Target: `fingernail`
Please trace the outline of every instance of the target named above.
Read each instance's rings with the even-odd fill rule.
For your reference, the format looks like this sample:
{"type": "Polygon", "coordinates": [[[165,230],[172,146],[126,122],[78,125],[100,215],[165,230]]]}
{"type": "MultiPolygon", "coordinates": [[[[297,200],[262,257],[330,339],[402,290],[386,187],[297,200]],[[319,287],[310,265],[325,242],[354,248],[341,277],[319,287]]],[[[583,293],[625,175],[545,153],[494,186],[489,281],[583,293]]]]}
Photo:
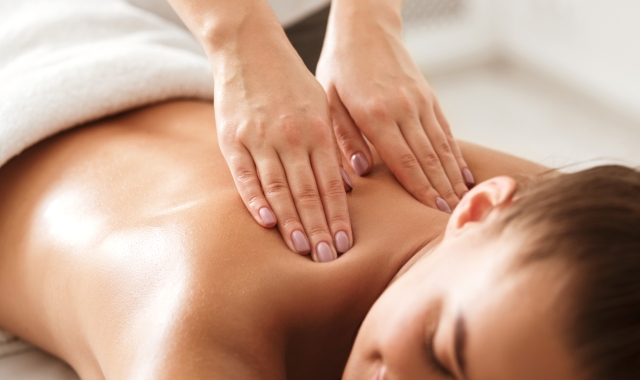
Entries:
{"type": "Polygon", "coordinates": [[[259,211],[260,216],[264,224],[269,225],[270,225],[276,222],[275,216],[274,215],[271,211],[271,210],[266,207],[262,207],[259,211]]]}
{"type": "Polygon", "coordinates": [[[341,173],[343,181],[345,184],[347,188],[346,189],[347,192],[351,191],[353,187],[352,184],[351,180],[347,172],[342,168],[340,168],[341,173]]]}
{"type": "Polygon", "coordinates": [[[298,230],[295,230],[292,234],[292,240],[294,247],[298,253],[308,253],[310,250],[310,246],[308,241],[305,235],[302,231],[298,230]]]}
{"type": "Polygon", "coordinates": [[[436,204],[439,210],[450,214],[452,212],[450,207],[445,200],[439,197],[436,200],[436,204]]]}
{"type": "Polygon", "coordinates": [[[357,175],[361,176],[367,172],[369,166],[368,162],[366,158],[362,153],[358,152],[358,153],[353,154],[351,158],[351,164],[353,169],[357,175]]]}
{"type": "Polygon", "coordinates": [[[320,242],[317,246],[317,257],[319,262],[328,262],[333,261],[333,254],[329,245],[325,242],[320,242]]]}
{"type": "Polygon", "coordinates": [[[465,182],[468,187],[474,186],[475,184],[475,180],[473,175],[469,169],[468,168],[464,168],[463,170],[462,168],[462,172],[465,182]]]}
{"type": "Polygon", "coordinates": [[[343,253],[349,250],[349,240],[348,235],[343,231],[341,231],[335,234],[335,241],[336,249],[339,253],[343,253]]]}

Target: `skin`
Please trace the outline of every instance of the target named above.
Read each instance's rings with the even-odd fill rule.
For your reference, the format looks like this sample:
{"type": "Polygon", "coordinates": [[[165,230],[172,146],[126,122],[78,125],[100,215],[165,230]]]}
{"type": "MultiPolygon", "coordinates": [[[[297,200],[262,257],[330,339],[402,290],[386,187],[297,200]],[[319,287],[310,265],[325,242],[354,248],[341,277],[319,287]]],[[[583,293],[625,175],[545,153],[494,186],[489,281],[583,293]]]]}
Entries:
{"type": "Polygon", "coordinates": [[[308,70],[290,43],[266,0],[211,1],[207,0],[168,0],[203,47],[210,61],[214,77],[215,116],[220,147],[245,206],[259,225],[269,228],[276,226],[290,249],[304,255],[310,253],[314,261],[329,261],[350,249],[354,241],[345,192],[351,190],[353,184],[342,162],[341,150],[358,175],[367,175],[374,166],[373,156],[362,135],[372,142],[391,171],[410,194],[428,206],[450,212],[474,180],[431,89],[402,44],[401,0],[337,0],[333,2],[326,41],[318,67],[318,81],[308,70]]]}
{"type": "Polygon", "coordinates": [[[549,260],[525,265],[519,252],[523,234],[511,231],[499,237],[487,239],[497,233],[489,229],[492,222],[510,201],[516,185],[510,177],[497,177],[480,184],[467,195],[452,215],[441,243],[434,247],[427,247],[415,256],[420,258],[384,292],[371,309],[361,327],[348,363],[343,379],[468,379],[472,380],[529,379],[567,380],[583,378],[564,342],[566,299],[572,295],[572,272],[569,263],[549,260]]]}
{"type": "MultiPolygon", "coordinates": [[[[67,132],[33,147],[0,169],[0,312],[0,326],[65,360],[85,379],[118,378],[333,379],[341,377],[358,330],[369,310],[395,277],[389,292],[423,274],[436,280],[456,271],[457,263],[442,267],[450,269],[438,274],[424,258],[439,242],[450,215],[424,206],[404,190],[377,158],[369,177],[356,179],[353,192],[348,195],[354,230],[354,248],[331,263],[315,263],[307,257],[292,254],[278,232],[257,226],[240,198],[213,132],[215,115],[211,104],[183,101],[149,107],[67,132]]],[[[484,352],[483,336],[496,335],[492,317],[513,306],[531,307],[543,321],[536,332],[551,328],[544,310],[527,303],[520,305],[495,281],[483,285],[486,294],[496,294],[503,303],[470,303],[464,312],[485,317],[469,320],[469,376],[483,374],[484,361],[473,354],[484,352]]],[[[469,144],[460,143],[466,159],[481,180],[500,174],[532,174],[545,170],[537,165],[469,144]]],[[[370,323],[368,318],[359,337],[345,378],[371,378],[375,363],[358,364],[358,354],[377,348],[364,343],[370,323]],[[353,372],[357,365],[365,366],[360,374],[353,372]]],[[[554,367],[541,352],[549,348],[543,341],[558,342],[557,337],[539,334],[541,351],[530,353],[541,369],[554,367]]],[[[501,349],[519,343],[503,333],[501,349]]],[[[530,286],[529,276],[517,277],[516,286],[530,286]]],[[[496,268],[488,268],[487,277],[502,272],[496,268]]],[[[453,292],[454,279],[442,285],[453,292]]],[[[516,320],[512,327],[515,332],[524,322],[516,320]]]]}
{"type": "Polygon", "coordinates": [[[402,43],[402,0],[334,0],[332,5],[325,42],[316,75],[326,90],[337,140],[344,155],[353,162],[355,156],[363,154],[370,166],[373,161],[371,153],[363,135],[370,141],[385,164],[409,193],[425,205],[448,212],[456,206],[461,198],[475,182],[433,91],[402,43]]]}
{"type": "Polygon", "coordinates": [[[318,253],[321,246],[329,249],[328,260],[337,258],[337,243],[339,233],[346,235],[346,243],[341,246],[342,253],[351,247],[353,238],[339,153],[334,147],[330,115],[324,91],[293,48],[266,0],[213,1],[205,0],[170,0],[171,4],[204,49],[210,61],[214,77],[215,118],[221,151],[230,169],[237,188],[246,207],[261,226],[270,228],[276,226],[292,251],[305,255],[310,253],[315,260],[319,261],[318,253]]]}

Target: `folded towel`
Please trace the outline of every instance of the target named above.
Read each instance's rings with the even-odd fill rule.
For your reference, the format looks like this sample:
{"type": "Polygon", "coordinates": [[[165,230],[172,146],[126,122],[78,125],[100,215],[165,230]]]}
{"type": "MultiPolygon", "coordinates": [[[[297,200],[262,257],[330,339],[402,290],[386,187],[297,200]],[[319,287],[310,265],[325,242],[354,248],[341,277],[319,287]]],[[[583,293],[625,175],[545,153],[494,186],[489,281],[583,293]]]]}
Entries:
{"type": "MultiPolygon", "coordinates": [[[[212,72],[204,52],[165,0],[0,0],[0,166],[35,143],[69,128],[144,105],[176,98],[195,98],[212,100],[213,92],[212,72]]],[[[0,378],[11,378],[25,363],[12,364],[11,359],[24,352],[34,351],[27,365],[47,374],[33,378],[62,379],[76,378],[65,365],[62,369],[53,360],[7,332],[0,331],[0,378]]],[[[282,23],[289,24],[327,4],[330,0],[269,0],[282,23]]]]}
{"type": "Polygon", "coordinates": [[[0,0],[0,166],[28,147],[45,138],[77,125],[140,106],[173,98],[189,98],[212,99],[213,82],[211,69],[201,47],[187,30],[151,12],[137,7],[123,0],[0,0]]]}

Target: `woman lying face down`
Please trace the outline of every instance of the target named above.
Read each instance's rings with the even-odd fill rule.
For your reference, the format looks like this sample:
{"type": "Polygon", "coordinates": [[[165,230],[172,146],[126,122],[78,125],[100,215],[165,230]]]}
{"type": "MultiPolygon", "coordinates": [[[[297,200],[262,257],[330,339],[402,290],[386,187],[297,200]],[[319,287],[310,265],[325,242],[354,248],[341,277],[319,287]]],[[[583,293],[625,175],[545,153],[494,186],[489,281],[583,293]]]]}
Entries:
{"type": "Polygon", "coordinates": [[[624,167],[610,166],[558,177],[517,192],[514,180],[508,177],[497,177],[481,183],[464,198],[449,220],[441,243],[425,252],[411,268],[391,285],[375,303],[361,327],[343,379],[494,379],[635,379],[640,367],[640,173],[624,167]]]}
{"type": "Polygon", "coordinates": [[[172,102],[139,110],[65,133],[30,149],[0,170],[0,326],[67,361],[83,379],[165,379],[186,378],[255,379],[487,379],[627,379],[635,375],[638,355],[638,249],[640,174],[628,168],[608,167],[559,177],[518,189],[512,178],[498,175],[533,175],[545,169],[471,144],[461,144],[466,159],[481,183],[463,198],[452,216],[421,205],[400,186],[378,160],[369,177],[354,179],[354,191],[347,196],[356,244],[345,254],[329,263],[317,263],[291,252],[276,231],[257,226],[242,204],[211,129],[214,122],[212,105],[195,102],[172,102]]]}

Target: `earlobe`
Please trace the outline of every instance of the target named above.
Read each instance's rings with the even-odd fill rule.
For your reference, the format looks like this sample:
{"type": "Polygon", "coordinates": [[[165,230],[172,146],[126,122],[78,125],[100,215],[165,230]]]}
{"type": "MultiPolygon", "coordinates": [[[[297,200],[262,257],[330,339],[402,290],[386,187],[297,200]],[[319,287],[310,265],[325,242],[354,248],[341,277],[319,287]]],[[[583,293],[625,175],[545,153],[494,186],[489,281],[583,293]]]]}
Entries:
{"type": "Polygon", "coordinates": [[[515,180],[507,176],[498,176],[483,182],[477,185],[463,198],[454,211],[448,223],[447,228],[446,235],[457,234],[469,223],[476,223],[484,221],[491,212],[495,210],[498,206],[506,204],[511,200],[517,187],[515,180]]]}

